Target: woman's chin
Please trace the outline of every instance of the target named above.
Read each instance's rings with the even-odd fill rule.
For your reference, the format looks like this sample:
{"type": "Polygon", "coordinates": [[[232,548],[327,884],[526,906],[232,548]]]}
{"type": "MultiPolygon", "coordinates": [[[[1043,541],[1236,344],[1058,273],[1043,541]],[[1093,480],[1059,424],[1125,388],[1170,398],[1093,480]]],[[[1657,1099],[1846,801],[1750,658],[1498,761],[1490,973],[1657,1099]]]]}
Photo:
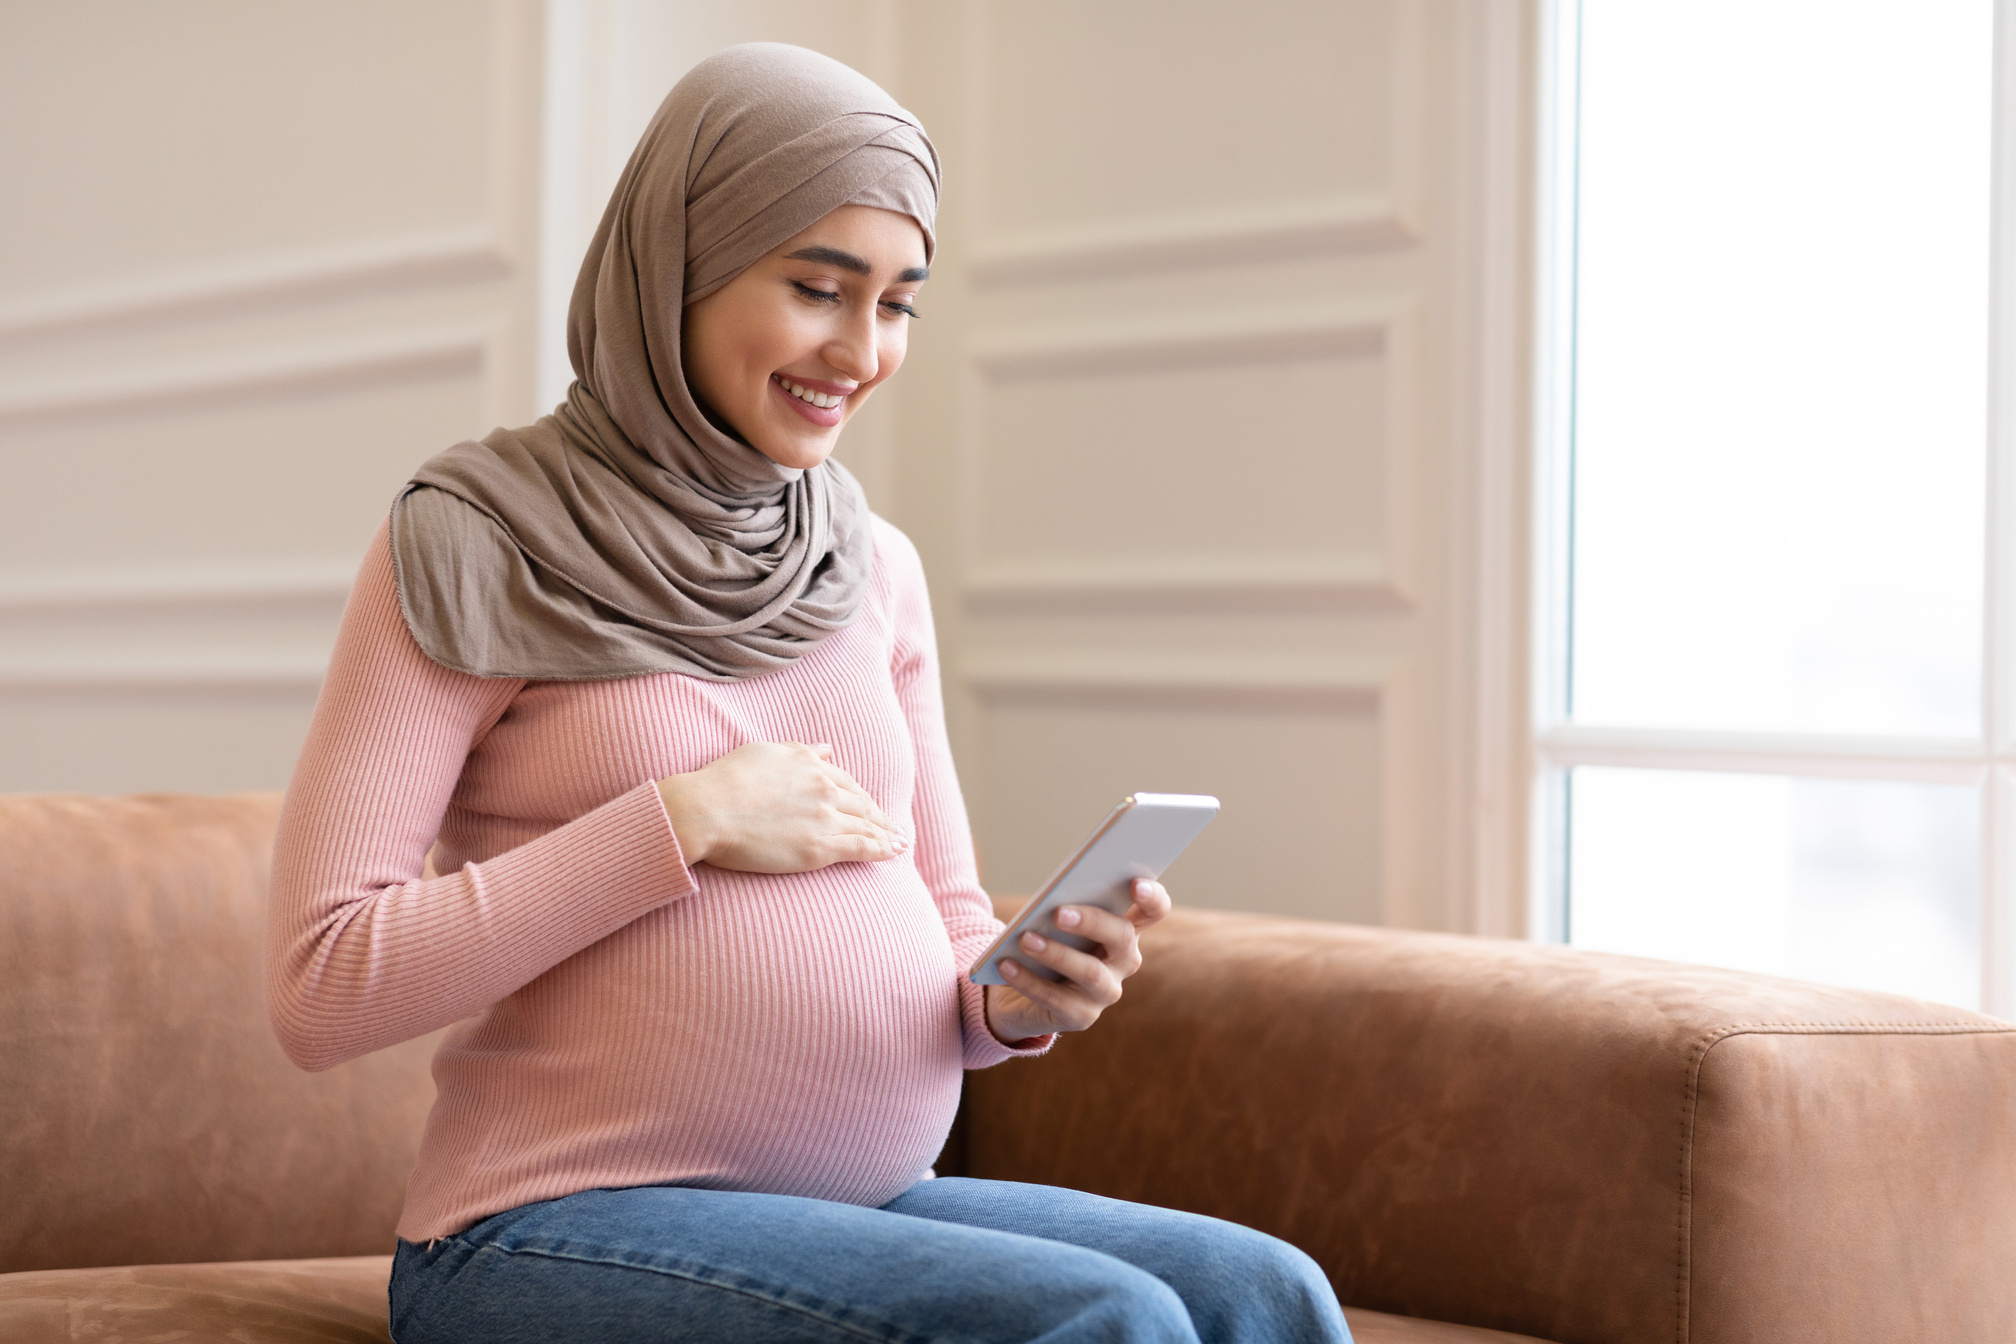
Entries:
{"type": "Polygon", "coordinates": [[[766,436],[764,440],[754,444],[758,451],[780,466],[808,470],[826,461],[833,451],[838,437],[837,433],[809,440],[798,436],[766,436]]]}

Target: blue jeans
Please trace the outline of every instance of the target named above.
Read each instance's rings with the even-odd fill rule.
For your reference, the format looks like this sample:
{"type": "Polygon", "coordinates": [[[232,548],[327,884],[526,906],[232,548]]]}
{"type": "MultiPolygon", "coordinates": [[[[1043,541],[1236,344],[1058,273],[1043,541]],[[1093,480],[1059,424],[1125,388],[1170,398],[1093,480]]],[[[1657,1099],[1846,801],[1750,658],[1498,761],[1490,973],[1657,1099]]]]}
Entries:
{"type": "Polygon", "coordinates": [[[398,1344],[530,1344],[534,1341],[731,1341],[740,1344],[927,1341],[1183,1341],[1350,1344],[1333,1290],[1312,1259],[1283,1241],[1228,1222],[1051,1187],[945,1177],[919,1183],[880,1209],[795,1197],[658,1186],[590,1191],[501,1213],[429,1246],[400,1242],[390,1286],[392,1330],[398,1344]]]}

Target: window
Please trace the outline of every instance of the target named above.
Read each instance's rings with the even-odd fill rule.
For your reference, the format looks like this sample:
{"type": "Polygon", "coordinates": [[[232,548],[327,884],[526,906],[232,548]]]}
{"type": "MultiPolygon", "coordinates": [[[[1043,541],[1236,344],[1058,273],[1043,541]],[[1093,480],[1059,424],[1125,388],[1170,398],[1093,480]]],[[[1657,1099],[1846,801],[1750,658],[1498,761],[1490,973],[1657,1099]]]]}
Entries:
{"type": "Polygon", "coordinates": [[[1544,773],[1542,931],[1580,946],[1754,969],[2016,1012],[2005,947],[2016,891],[2016,598],[2009,430],[1990,390],[2010,332],[1991,316],[1991,247],[1995,165],[1996,7],[1992,0],[1710,0],[1688,5],[1562,0],[1556,9],[1549,422],[1547,687],[1537,742],[1544,773]]]}

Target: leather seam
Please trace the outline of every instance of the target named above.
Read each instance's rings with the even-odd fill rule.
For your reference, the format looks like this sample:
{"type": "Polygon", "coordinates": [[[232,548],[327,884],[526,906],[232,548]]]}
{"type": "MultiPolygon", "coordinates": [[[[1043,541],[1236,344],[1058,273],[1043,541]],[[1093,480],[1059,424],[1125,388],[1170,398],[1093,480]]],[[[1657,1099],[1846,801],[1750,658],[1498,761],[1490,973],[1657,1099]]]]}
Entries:
{"type": "Polygon", "coordinates": [[[1676,1224],[1677,1240],[1675,1299],[1675,1344],[1688,1344],[1691,1331],[1691,1238],[1693,1146],[1696,1134],[1701,1076],[1706,1058],[1715,1046],[1734,1036],[1752,1034],[1825,1035],[1901,1035],[1946,1036],[1977,1034],[2008,1034],[2016,1031],[2016,1025],[1977,1021],[1966,1022],[1890,1023],[1859,1021],[1827,1022],[1766,1022],[1734,1024],[1715,1029],[1700,1039],[1692,1050],[1682,1099],[1676,1224]]]}

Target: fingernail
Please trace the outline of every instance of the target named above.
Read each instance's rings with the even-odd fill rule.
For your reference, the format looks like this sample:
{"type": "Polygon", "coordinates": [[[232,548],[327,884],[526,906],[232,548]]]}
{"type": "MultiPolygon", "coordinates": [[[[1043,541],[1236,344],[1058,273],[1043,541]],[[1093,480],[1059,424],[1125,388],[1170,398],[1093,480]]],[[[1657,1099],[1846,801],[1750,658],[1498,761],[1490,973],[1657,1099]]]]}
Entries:
{"type": "Polygon", "coordinates": [[[1031,951],[1041,951],[1046,945],[1046,940],[1034,932],[1027,932],[1023,938],[1023,944],[1031,951]]]}
{"type": "Polygon", "coordinates": [[[1055,922],[1062,927],[1075,927],[1081,922],[1082,916],[1076,909],[1067,907],[1058,911],[1055,917],[1055,922]]]}
{"type": "Polygon", "coordinates": [[[1012,961],[1003,961],[998,964],[1001,974],[1008,979],[1018,977],[1021,973],[1020,965],[1012,961]]]}

